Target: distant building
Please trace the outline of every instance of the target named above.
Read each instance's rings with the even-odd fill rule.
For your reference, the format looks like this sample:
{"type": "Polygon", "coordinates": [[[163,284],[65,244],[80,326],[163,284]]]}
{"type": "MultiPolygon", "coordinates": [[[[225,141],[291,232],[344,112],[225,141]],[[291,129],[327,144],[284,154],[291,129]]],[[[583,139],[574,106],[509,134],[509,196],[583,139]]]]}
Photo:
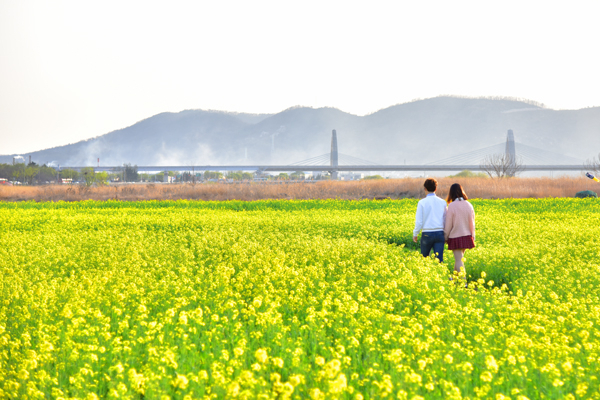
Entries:
{"type": "Polygon", "coordinates": [[[340,179],[341,180],[347,181],[358,180],[362,179],[365,177],[365,173],[359,172],[348,172],[350,173],[345,173],[341,174],[340,179]]]}

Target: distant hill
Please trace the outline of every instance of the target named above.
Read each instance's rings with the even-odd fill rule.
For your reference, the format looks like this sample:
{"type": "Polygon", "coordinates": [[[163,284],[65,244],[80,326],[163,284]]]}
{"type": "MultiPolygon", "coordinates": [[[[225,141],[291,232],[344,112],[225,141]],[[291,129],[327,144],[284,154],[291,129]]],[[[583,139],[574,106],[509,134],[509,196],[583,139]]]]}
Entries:
{"type": "MultiPolygon", "coordinates": [[[[437,97],[393,106],[365,116],[357,116],[332,108],[293,107],[276,114],[252,114],[197,110],[187,110],[177,113],[161,113],[132,125],[89,140],[20,155],[39,163],[53,162],[65,166],[95,165],[98,157],[103,165],[121,165],[125,163],[149,165],[288,164],[324,154],[330,151],[331,129],[337,129],[340,153],[384,164],[417,164],[431,162],[504,142],[507,130],[512,128],[517,142],[584,160],[600,153],[600,107],[577,110],[552,110],[516,100],[437,97]]],[[[0,163],[10,163],[15,155],[0,156],[0,163]]]]}

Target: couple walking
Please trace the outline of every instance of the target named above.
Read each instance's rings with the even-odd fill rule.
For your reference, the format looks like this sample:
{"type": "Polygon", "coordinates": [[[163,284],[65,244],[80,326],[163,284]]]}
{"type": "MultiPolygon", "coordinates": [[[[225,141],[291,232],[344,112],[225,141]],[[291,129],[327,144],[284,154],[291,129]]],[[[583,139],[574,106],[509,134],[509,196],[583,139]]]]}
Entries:
{"type": "Polygon", "coordinates": [[[448,243],[448,249],[453,251],[455,260],[454,270],[458,273],[464,268],[463,258],[466,249],[475,248],[475,218],[473,206],[468,202],[468,198],[460,184],[456,183],[451,186],[446,201],[436,196],[437,181],[431,177],[425,181],[424,186],[428,193],[424,199],[420,200],[417,207],[415,228],[413,234],[413,240],[416,244],[420,232],[422,232],[420,249],[423,256],[428,257],[432,249],[439,262],[443,262],[444,243],[448,243]]]}

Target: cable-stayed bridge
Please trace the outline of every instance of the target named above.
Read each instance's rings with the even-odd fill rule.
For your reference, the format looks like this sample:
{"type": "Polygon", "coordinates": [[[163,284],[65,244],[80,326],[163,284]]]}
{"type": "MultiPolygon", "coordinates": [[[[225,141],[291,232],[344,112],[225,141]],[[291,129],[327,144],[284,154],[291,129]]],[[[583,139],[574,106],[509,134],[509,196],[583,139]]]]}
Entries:
{"type": "MultiPolygon", "coordinates": [[[[330,172],[333,180],[338,178],[338,172],[360,172],[364,171],[393,172],[464,171],[462,170],[480,171],[485,170],[483,163],[487,156],[504,155],[514,162],[519,162],[522,171],[583,171],[583,160],[582,160],[515,142],[513,131],[508,130],[506,142],[490,146],[422,165],[386,165],[339,153],[337,143],[337,133],[333,129],[331,143],[331,152],[305,160],[285,165],[213,165],[183,166],[137,166],[139,172],[180,171],[244,171],[267,172],[293,172],[297,171],[312,172],[330,172]]],[[[114,171],[122,168],[118,166],[99,166],[93,168],[97,171],[114,171]]],[[[85,167],[70,166],[65,168],[80,170],[85,167]]]]}
{"type": "Polygon", "coordinates": [[[583,161],[575,158],[525,145],[514,141],[514,134],[511,141],[511,135],[512,131],[509,131],[506,143],[501,143],[433,162],[426,165],[469,165],[480,164],[484,161],[486,157],[501,154],[509,155],[526,167],[555,166],[559,169],[570,166],[577,166],[578,169],[582,169],[583,161]]]}

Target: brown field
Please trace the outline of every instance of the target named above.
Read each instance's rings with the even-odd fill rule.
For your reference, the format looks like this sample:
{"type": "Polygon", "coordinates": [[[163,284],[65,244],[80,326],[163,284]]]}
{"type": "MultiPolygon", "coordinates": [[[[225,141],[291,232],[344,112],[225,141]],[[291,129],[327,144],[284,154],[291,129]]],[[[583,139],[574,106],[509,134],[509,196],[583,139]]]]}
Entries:
{"type": "MultiPolygon", "coordinates": [[[[243,200],[248,201],[264,199],[381,199],[420,198],[424,196],[423,178],[407,178],[405,179],[392,179],[353,181],[322,181],[314,183],[243,183],[227,184],[213,183],[185,184],[125,184],[100,187],[89,187],[73,185],[20,186],[0,186],[0,201],[56,201],[103,200],[114,199],[127,201],[177,199],[206,200],[243,200]]],[[[574,197],[576,192],[584,190],[600,191],[600,184],[585,178],[522,178],[500,179],[476,178],[439,178],[438,195],[444,199],[451,184],[457,182],[462,184],[469,197],[486,199],[509,198],[574,197]]]]}

